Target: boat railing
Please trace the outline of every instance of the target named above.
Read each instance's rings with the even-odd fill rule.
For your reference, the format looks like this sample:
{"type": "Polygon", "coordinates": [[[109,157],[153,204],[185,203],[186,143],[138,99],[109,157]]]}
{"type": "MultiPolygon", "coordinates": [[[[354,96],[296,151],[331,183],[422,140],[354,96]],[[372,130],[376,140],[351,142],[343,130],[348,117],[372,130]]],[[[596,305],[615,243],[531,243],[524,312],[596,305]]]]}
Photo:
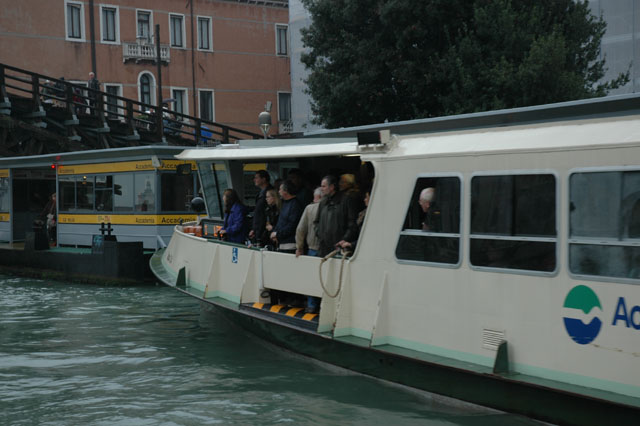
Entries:
{"type": "Polygon", "coordinates": [[[77,125],[81,122],[80,118],[89,118],[94,131],[110,132],[110,125],[118,124],[127,128],[129,137],[139,137],[138,132],[145,132],[145,137],[160,142],[167,136],[178,137],[200,146],[208,146],[220,143],[234,143],[241,139],[262,139],[262,135],[170,110],[165,106],[152,105],[132,99],[89,88],[84,84],[51,77],[0,63],[0,113],[11,113],[12,101],[24,101],[30,103],[26,108],[31,111],[20,111],[21,117],[33,119],[47,116],[47,109],[56,109],[58,113],[64,115],[64,125],[77,125]]]}
{"type": "Polygon", "coordinates": [[[165,258],[172,270],[177,271],[185,267],[188,291],[196,293],[205,299],[220,298],[237,304],[258,303],[269,303],[269,299],[260,297],[266,288],[309,296],[321,297],[322,301],[319,325],[319,330],[330,330],[333,326],[337,304],[341,297],[330,297],[324,290],[320,278],[321,271],[325,288],[333,295],[341,288],[348,287],[349,262],[342,263],[341,259],[330,259],[323,266],[321,257],[307,256],[299,256],[213,239],[206,239],[185,233],[177,228],[178,232],[187,234],[187,238],[173,238],[165,258]]]}

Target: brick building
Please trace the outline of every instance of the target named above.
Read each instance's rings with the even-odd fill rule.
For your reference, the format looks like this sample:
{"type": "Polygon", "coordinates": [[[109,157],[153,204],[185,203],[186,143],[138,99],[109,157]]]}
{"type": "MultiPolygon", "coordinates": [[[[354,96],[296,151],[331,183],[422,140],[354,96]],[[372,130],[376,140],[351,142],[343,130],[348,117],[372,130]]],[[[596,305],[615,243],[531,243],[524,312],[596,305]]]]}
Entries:
{"type": "Polygon", "coordinates": [[[271,101],[273,122],[271,134],[290,130],[291,113],[289,40],[288,33],[288,0],[108,0],[102,1],[60,0],[0,0],[0,62],[56,78],[63,77],[68,81],[86,84],[89,72],[94,69],[102,91],[156,105],[158,72],[154,29],[159,24],[162,98],[173,98],[172,108],[180,112],[259,133],[258,115],[271,101]]]}

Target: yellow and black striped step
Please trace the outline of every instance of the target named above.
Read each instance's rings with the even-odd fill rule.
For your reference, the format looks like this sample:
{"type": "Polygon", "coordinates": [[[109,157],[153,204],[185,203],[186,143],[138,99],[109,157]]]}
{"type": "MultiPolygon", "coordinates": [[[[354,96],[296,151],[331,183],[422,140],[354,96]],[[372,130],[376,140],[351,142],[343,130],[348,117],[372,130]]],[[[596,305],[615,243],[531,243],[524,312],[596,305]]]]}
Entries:
{"type": "Polygon", "coordinates": [[[276,305],[260,303],[254,303],[252,304],[247,304],[252,308],[273,313],[282,315],[293,318],[301,319],[305,321],[313,322],[317,323],[319,315],[315,313],[306,313],[305,308],[297,307],[291,307],[283,305],[276,305]]]}

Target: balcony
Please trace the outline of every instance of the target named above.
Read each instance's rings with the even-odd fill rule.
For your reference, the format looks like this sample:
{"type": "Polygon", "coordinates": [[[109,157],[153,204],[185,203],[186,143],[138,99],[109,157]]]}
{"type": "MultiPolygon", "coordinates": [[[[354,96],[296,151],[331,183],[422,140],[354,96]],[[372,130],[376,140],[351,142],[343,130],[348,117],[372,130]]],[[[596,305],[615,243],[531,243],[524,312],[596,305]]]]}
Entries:
{"type": "MultiPolygon", "coordinates": [[[[143,41],[139,40],[135,42],[122,42],[123,50],[123,62],[127,62],[129,60],[133,60],[137,63],[141,61],[155,61],[157,56],[156,45],[143,41]]],[[[160,51],[161,61],[168,64],[170,61],[170,46],[160,44],[160,51]]]]}
{"type": "Polygon", "coordinates": [[[288,134],[293,132],[293,123],[290,119],[285,121],[281,121],[278,123],[279,131],[280,134],[288,134]]]}

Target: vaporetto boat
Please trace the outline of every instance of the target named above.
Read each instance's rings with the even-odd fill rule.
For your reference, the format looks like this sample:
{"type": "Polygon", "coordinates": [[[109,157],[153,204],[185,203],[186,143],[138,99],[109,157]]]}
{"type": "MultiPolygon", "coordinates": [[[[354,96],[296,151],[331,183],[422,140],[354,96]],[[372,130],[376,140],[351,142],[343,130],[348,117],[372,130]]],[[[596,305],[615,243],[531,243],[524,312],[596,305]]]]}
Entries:
{"type": "Polygon", "coordinates": [[[382,379],[559,424],[636,424],[640,416],[640,96],[629,95],[612,98],[325,132],[301,139],[249,141],[230,146],[184,150],[177,159],[196,162],[208,210],[202,237],[193,235],[193,223],[177,225],[168,247],[152,256],[151,268],[160,281],[194,297],[254,334],[295,352],[382,379]],[[369,162],[375,172],[370,202],[354,254],[348,258],[337,256],[323,263],[321,258],[280,253],[206,238],[221,219],[220,196],[225,187],[233,187],[247,200],[252,198],[244,171],[261,162],[275,176],[282,176],[287,168],[296,167],[321,175],[354,169],[369,162]],[[321,297],[320,314],[306,314],[303,309],[269,304],[265,288],[321,297]],[[441,218],[439,229],[422,230],[419,196],[423,188],[434,188],[441,218]]]}

